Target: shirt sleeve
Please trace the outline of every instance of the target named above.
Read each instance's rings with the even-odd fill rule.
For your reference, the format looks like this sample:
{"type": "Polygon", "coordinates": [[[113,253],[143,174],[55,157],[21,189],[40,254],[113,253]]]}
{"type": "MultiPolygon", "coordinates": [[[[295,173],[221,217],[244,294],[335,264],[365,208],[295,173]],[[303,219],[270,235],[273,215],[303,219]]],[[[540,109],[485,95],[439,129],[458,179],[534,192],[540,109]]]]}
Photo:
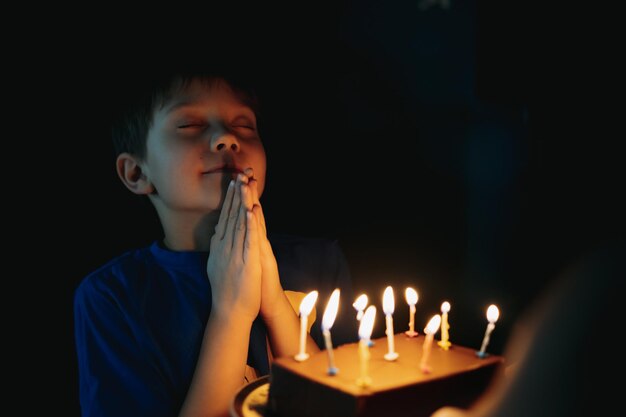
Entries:
{"type": "Polygon", "coordinates": [[[167,389],[167,383],[157,366],[147,358],[133,333],[130,322],[119,298],[103,286],[99,287],[91,281],[85,279],[76,291],[74,299],[75,335],[79,374],[79,394],[82,417],[123,417],[127,416],[160,417],[177,415],[180,404],[176,404],[172,391],[167,389]]]}

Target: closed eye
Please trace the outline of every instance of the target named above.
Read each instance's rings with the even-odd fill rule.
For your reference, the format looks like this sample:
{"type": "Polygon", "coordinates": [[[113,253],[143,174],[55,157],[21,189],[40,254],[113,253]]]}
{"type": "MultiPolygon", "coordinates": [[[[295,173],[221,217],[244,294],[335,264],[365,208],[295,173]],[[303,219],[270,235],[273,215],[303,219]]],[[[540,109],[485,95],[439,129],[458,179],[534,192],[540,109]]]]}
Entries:
{"type": "Polygon", "coordinates": [[[205,124],[184,124],[178,126],[179,129],[192,128],[204,128],[209,125],[205,124]]]}

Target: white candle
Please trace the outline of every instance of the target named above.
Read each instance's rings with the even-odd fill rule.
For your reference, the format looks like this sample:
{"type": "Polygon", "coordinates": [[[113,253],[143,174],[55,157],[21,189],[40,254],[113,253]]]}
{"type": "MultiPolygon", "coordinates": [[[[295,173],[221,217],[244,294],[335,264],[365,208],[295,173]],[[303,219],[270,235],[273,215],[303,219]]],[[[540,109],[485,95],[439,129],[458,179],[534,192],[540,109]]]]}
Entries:
{"type": "Polygon", "coordinates": [[[444,301],[441,306],[442,315],[441,322],[441,339],[437,344],[445,350],[448,350],[451,345],[451,342],[449,342],[449,330],[448,313],[451,308],[449,301],[444,301]]]}
{"type": "Polygon", "coordinates": [[[430,354],[433,338],[439,327],[441,322],[441,316],[437,314],[432,317],[424,330],[425,335],[426,335],[424,343],[423,342],[422,357],[420,363],[420,368],[423,373],[431,373],[432,371],[431,367],[428,364],[428,359],[430,354]]]}
{"type": "Polygon", "coordinates": [[[370,355],[368,342],[369,342],[373,328],[376,312],[376,306],[370,305],[366,310],[361,320],[358,333],[360,338],[358,351],[360,364],[360,375],[356,382],[359,387],[365,388],[370,386],[372,381],[369,375],[369,365],[370,355]]]}
{"type": "Polygon", "coordinates": [[[356,317],[357,321],[360,321],[363,315],[363,312],[367,306],[368,298],[366,294],[362,294],[354,301],[353,306],[357,311],[357,315],[356,317]]]}
{"type": "Polygon", "coordinates": [[[405,291],[405,298],[408,304],[410,309],[409,329],[404,333],[410,337],[414,337],[419,334],[414,329],[414,321],[416,308],[415,306],[418,300],[418,294],[412,287],[407,287],[405,291]]]}
{"type": "Polygon", "coordinates": [[[308,316],[312,310],[317,300],[318,296],[318,291],[311,291],[304,297],[300,304],[299,310],[300,312],[300,341],[299,352],[295,356],[296,361],[303,361],[309,358],[309,354],[305,352],[306,345],[306,339],[308,323],[308,316]]]}
{"type": "Polygon", "coordinates": [[[491,332],[492,332],[495,327],[495,323],[499,317],[499,310],[496,305],[493,304],[488,307],[486,315],[489,323],[488,323],[482,343],[480,350],[476,353],[478,357],[483,358],[489,355],[486,352],[486,348],[489,342],[491,332]]]}
{"type": "Polygon", "coordinates": [[[330,333],[330,329],[334,322],[338,311],[340,291],[339,289],[335,289],[331,295],[325,310],[322,321],[322,332],[324,337],[326,350],[328,355],[329,365],[327,373],[330,375],[336,375],[339,369],[335,368],[333,351],[330,333]]]}
{"type": "Polygon", "coordinates": [[[392,314],[393,314],[395,306],[394,299],[393,290],[391,286],[387,286],[384,292],[383,299],[383,310],[386,316],[386,331],[388,343],[388,352],[384,356],[385,359],[389,361],[393,361],[397,359],[399,355],[395,352],[394,345],[394,335],[392,314]]]}

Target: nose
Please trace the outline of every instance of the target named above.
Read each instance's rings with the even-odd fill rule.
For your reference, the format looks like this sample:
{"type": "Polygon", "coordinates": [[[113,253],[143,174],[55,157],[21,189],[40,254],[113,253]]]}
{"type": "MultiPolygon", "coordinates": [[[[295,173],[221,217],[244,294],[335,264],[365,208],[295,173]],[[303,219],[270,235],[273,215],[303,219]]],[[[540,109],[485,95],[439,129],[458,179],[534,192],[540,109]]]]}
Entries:
{"type": "Polygon", "coordinates": [[[238,152],[240,148],[240,144],[238,138],[233,133],[222,127],[211,133],[210,147],[212,152],[220,152],[230,150],[234,152],[238,152]]]}

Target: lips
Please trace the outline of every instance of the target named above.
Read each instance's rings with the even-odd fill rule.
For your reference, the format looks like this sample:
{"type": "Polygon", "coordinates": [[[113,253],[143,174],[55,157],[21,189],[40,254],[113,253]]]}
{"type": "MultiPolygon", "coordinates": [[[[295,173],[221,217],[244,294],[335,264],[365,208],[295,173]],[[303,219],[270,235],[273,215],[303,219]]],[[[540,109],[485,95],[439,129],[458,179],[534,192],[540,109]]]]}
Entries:
{"type": "Polygon", "coordinates": [[[233,174],[243,173],[243,169],[240,168],[235,166],[227,165],[220,165],[222,166],[215,167],[206,171],[203,171],[202,174],[224,173],[233,174]]]}

